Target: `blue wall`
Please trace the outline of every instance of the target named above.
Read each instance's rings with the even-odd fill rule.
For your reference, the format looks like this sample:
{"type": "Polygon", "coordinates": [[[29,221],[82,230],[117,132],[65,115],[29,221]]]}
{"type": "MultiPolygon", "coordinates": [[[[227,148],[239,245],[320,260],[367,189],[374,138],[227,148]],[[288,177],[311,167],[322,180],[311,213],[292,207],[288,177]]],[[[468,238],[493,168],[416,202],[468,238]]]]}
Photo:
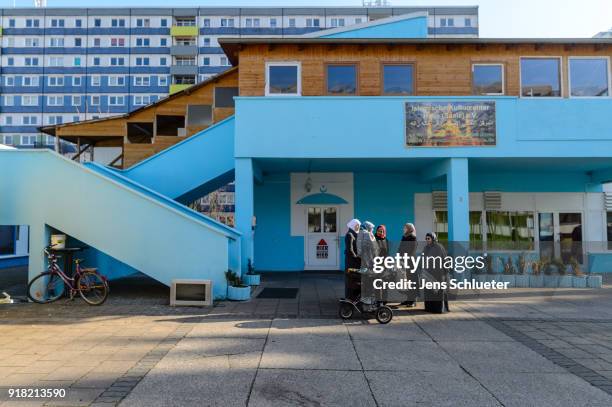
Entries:
{"type": "Polygon", "coordinates": [[[406,18],[396,21],[392,21],[382,24],[370,25],[366,27],[350,29],[350,25],[346,31],[325,35],[321,35],[321,38],[427,38],[428,35],[427,16],[418,16],[420,17],[406,18]]]}

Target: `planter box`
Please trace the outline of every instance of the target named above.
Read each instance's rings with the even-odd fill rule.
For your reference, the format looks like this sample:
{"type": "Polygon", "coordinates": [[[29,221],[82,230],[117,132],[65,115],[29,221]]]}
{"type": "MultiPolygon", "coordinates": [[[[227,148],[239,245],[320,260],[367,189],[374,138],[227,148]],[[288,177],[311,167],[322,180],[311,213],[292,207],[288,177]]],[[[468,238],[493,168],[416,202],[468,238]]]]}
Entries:
{"type": "Polygon", "coordinates": [[[572,279],[572,287],[577,288],[586,288],[587,284],[587,280],[586,276],[573,276],[572,279]]]}
{"type": "Polygon", "coordinates": [[[573,284],[573,276],[569,275],[563,275],[558,277],[558,287],[563,288],[572,288],[573,284]]]}
{"type": "Polygon", "coordinates": [[[228,286],[228,299],[231,300],[242,301],[250,299],[251,289],[249,286],[239,287],[232,286],[228,286]]]}
{"type": "Polygon", "coordinates": [[[476,274],[478,275],[474,275],[474,279],[479,282],[486,282],[487,280],[487,275],[485,274],[476,274]]]}
{"type": "Polygon", "coordinates": [[[252,286],[256,286],[260,285],[260,275],[258,274],[244,274],[242,277],[242,282],[246,285],[252,286]]]}
{"type": "Polygon", "coordinates": [[[509,274],[502,274],[499,276],[499,280],[500,282],[509,283],[507,288],[513,288],[515,285],[515,275],[509,274]]]}
{"type": "Polygon", "coordinates": [[[486,279],[485,281],[489,282],[496,281],[500,281],[501,279],[501,274],[488,274],[486,275],[486,279]]]}
{"type": "Polygon", "coordinates": [[[602,286],[602,276],[598,275],[589,275],[587,279],[587,286],[590,288],[601,288],[602,286]]]}
{"type": "Polygon", "coordinates": [[[529,287],[536,288],[542,288],[544,285],[544,276],[542,275],[530,275],[529,278],[529,287]]]}
{"type": "Polygon", "coordinates": [[[558,284],[559,276],[555,275],[544,275],[544,287],[547,288],[557,288],[558,284]]]}
{"type": "Polygon", "coordinates": [[[522,274],[520,275],[515,275],[515,287],[520,288],[525,288],[529,287],[529,284],[530,276],[526,274],[522,274]]]}

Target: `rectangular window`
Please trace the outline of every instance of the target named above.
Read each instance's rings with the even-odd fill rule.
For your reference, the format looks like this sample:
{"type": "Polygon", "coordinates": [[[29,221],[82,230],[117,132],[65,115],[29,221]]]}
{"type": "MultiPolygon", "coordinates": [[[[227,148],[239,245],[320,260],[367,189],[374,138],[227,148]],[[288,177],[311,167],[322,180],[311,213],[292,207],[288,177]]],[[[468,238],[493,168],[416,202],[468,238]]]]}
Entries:
{"type": "Polygon", "coordinates": [[[15,19],[9,19],[9,27],[11,28],[15,28],[16,24],[15,19]]]}
{"type": "Polygon", "coordinates": [[[271,28],[276,28],[277,26],[277,19],[275,18],[270,18],[270,20],[269,24],[271,28]]]}
{"type": "Polygon", "coordinates": [[[234,27],[234,19],[230,18],[222,18],[221,21],[221,27],[234,27]]]}
{"type": "Polygon", "coordinates": [[[62,37],[53,37],[55,38],[50,38],[50,47],[63,47],[64,45],[64,38],[62,37]]]}
{"type": "Polygon", "coordinates": [[[93,65],[96,66],[100,66],[101,64],[101,58],[99,57],[94,57],[93,60],[93,65]]]}
{"type": "Polygon", "coordinates": [[[49,64],[50,67],[63,67],[64,65],[64,61],[63,57],[50,57],[49,64]]]}
{"type": "Polygon", "coordinates": [[[82,20],[80,19],[76,19],[75,22],[75,27],[80,28],[82,27],[82,20]]]}
{"type": "Polygon", "coordinates": [[[150,77],[148,76],[138,76],[134,77],[134,86],[150,86],[150,77]]]}
{"type": "Polygon", "coordinates": [[[109,96],[109,105],[112,106],[119,106],[124,105],[124,96],[109,96]]]}
{"type": "Polygon", "coordinates": [[[111,47],[124,47],[125,45],[125,38],[111,38],[111,47]]]}
{"type": "Polygon", "coordinates": [[[394,95],[414,95],[414,68],[412,64],[385,64],[383,67],[383,94],[394,95]]]}
{"type": "Polygon", "coordinates": [[[125,84],[125,77],[123,76],[109,76],[108,78],[108,82],[109,86],[124,86],[125,84]]]}
{"type": "Polygon", "coordinates": [[[12,125],[13,123],[13,117],[11,116],[6,116],[5,119],[5,125],[12,125]]]}
{"type": "Polygon", "coordinates": [[[13,57],[9,57],[7,60],[8,67],[9,66],[14,66],[14,59],[13,57]]]}
{"type": "Polygon", "coordinates": [[[352,64],[331,64],[327,66],[326,84],[327,82],[327,94],[332,95],[357,95],[357,66],[352,64]]]}
{"type": "Polygon", "coordinates": [[[91,96],[91,105],[94,106],[99,106],[100,104],[100,96],[98,95],[93,95],[95,96],[91,96]]]}
{"type": "Polygon", "coordinates": [[[520,62],[521,64],[521,95],[524,97],[561,97],[560,58],[521,58],[520,62]]]}
{"type": "Polygon", "coordinates": [[[569,71],[570,95],[573,97],[601,97],[610,95],[609,88],[610,80],[609,73],[608,58],[589,57],[581,58],[577,58],[569,57],[569,71]]]}
{"type": "Polygon", "coordinates": [[[63,117],[61,116],[49,116],[48,119],[48,123],[51,125],[63,124],[63,117]]]}
{"type": "Polygon", "coordinates": [[[21,102],[22,106],[37,106],[38,104],[38,96],[24,95],[21,98],[21,102]]]}
{"type": "Polygon", "coordinates": [[[160,66],[166,66],[167,62],[167,59],[165,57],[161,57],[160,60],[160,66]]]}
{"type": "Polygon", "coordinates": [[[361,24],[363,22],[362,18],[356,18],[355,20],[355,24],[361,24]]]}
{"type": "Polygon", "coordinates": [[[25,65],[28,66],[37,66],[39,65],[39,61],[38,57],[29,57],[25,58],[25,65]]]}
{"type": "Polygon", "coordinates": [[[7,145],[14,145],[14,140],[12,135],[5,135],[4,138],[4,144],[7,145]]]}
{"type": "Polygon", "coordinates": [[[23,84],[23,86],[34,87],[39,86],[39,77],[37,76],[25,76],[22,78],[23,84]]]}
{"type": "Polygon", "coordinates": [[[167,27],[167,19],[161,19],[160,23],[161,27],[167,27]]]}
{"type": "Polygon", "coordinates": [[[82,82],[82,77],[80,76],[73,76],[72,79],[72,86],[81,86],[82,82]]]}
{"type": "Polygon", "coordinates": [[[110,62],[111,60],[111,66],[121,66],[125,65],[125,59],[122,57],[111,57],[110,62]]]}
{"type": "Polygon", "coordinates": [[[245,21],[245,27],[249,28],[252,27],[252,20],[251,18],[247,18],[245,21]]]}
{"type": "Polygon", "coordinates": [[[139,66],[148,66],[150,63],[150,58],[148,57],[140,57],[136,58],[136,65],[139,66]]]}
{"type": "Polygon", "coordinates": [[[229,63],[227,57],[220,57],[220,64],[221,66],[225,66],[229,65],[229,63]]]}
{"type": "Polygon", "coordinates": [[[282,63],[269,63],[267,66],[266,91],[266,95],[301,95],[300,66],[298,63],[282,63]]]}
{"type": "Polygon", "coordinates": [[[82,47],[82,38],[74,38],[74,46],[77,47],[82,47]]]}
{"type": "Polygon", "coordinates": [[[296,27],[296,19],[294,18],[290,18],[289,21],[289,27],[294,28],[296,27]]]}
{"type": "Polygon", "coordinates": [[[441,18],[440,22],[440,26],[442,27],[446,27],[447,25],[447,19],[445,18],[441,18]]]}
{"type": "Polygon", "coordinates": [[[136,95],[138,96],[134,96],[134,105],[139,105],[139,106],[143,105],[147,105],[150,104],[150,96],[148,95],[136,95]]]}
{"type": "Polygon", "coordinates": [[[489,250],[534,250],[534,224],[535,224],[533,212],[519,211],[486,211],[487,238],[487,246],[489,250]]]}
{"type": "Polygon", "coordinates": [[[101,27],[101,20],[100,18],[96,18],[95,20],[94,18],[94,27],[101,27]]]}
{"type": "Polygon", "coordinates": [[[94,38],[93,43],[95,48],[96,47],[100,47],[101,45],[101,38],[94,38]]]}
{"type": "Polygon", "coordinates": [[[38,38],[26,38],[25,41],[25,46],[28,47],[38,47],[40,46],[40,42],[38,38]]]}
{"type": "Polygon", "coordinates": [[[92,75],[91,78],[91,86],[100,86],[101,80],[101,79],[100,75],[92,75]]]}
{"type": "Polygon", "coordinates": [[[13,76],[6,76],[5,79],[5,86],[14,86],[15,84],[15,77],[13,76]]]}
{"type": "Polygon", "coordinates": [[[22,120],[22,124],[25,125],[34,125],[38,124],[37,116],[23,116],[22,120]]]}
{"type": "Polygon", "coordinates": [[[48,96],[47,99],[47,105],[50,106],[63,106],[63,96],[48,96]]]}
{"type": "Polygon", "coordinates": [[[474,95],[504,95],[504,66],[501,64],[474,64],[472,67],[472,87],[474,95]]]}
{"type": "Polygon", "coordinates": [[[158,79],[158,85],[161,86],[167,86],[168,82],[168,78],[165,76],[160,76],[158,79]]]}
{"type": "Polygon", "coordinates": [[[204,20],[203,18],[203,27],[209,28],[211,25],[211,20],[209,18],[205,18],[204,20]]]}
{"type": "Polygon", "coordinates": [[[160,46],[164,47],[167,46],[167,39],[165,38],[161,38],[160,41],[160,46]]]}
{"type": "Polygon", "coordinates": [[[208,57],[203,57],[203,65],[205,66],[209,66],[210,64],[210,58],[208,57]]]}
{"type": "Polygon", "coordinates": [[[467,27],[471,27],[472,25],[472,23],[471,18],[465,18],[464,21],[464,26],[467,27]]]}
{"type": "Polygon", "coordinates": [[[74,57],[73,62],[73,66],[81,66],[81,57],[74,57]]]}
{"type": "Polygon", "coordinates": [[[48,78],[48,82],[49,86],[63,86],[64,84],[64,77],[62,76],[49,76],[48,78]]]}
{"type": "Polygon", "coordinates": [[[72,99],[72,106],[80,106],[81,104],[81,96],[77,95],[73,95],[71,101],[72,99]]]}
{"type": "Polygon", "coordinates": [[[211,45],[211,39],[209,38],[203,38],[203,46],[206,47],[210,47],[211,45]]]}
{"type": "Polygon", "coordinates": [[[5,95],[4,98],[4,106],[14,106],[14,96],[12,95],[5,95]]]}
{"type": "Polygon", "coordinates": [[[448,18],[447,21],[447,23],[449,27],[453,27],[454,25],[454,18],[448,18]]]}

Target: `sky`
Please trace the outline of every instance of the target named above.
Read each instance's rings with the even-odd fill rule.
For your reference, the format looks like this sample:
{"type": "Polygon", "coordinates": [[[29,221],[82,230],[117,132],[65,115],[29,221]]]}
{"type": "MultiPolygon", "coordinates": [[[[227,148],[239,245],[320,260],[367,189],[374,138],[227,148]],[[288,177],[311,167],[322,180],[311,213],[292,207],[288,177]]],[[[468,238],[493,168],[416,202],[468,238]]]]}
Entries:
{"type": "MultiPolygon", "coordinates": [[[[591,37],[601,31],[606,31],[612,28],[612,0],[390,0],[392,6],[479,5],[480,23],[480,36],[492,38],[517,38],[521,37],[542,38],[572,38],[591,37]]],[[[201,7],[214,6],[361,6],[361,0],[254,0],[174,0],[170,3],[166,0],[90,0],[86,2],[82,0],[47,0],[47,7],[138,7],[197,6],[201,7]]],[[[0,0],[0,7],[29,7],[34,4],[34,0],[0,0]]]]}

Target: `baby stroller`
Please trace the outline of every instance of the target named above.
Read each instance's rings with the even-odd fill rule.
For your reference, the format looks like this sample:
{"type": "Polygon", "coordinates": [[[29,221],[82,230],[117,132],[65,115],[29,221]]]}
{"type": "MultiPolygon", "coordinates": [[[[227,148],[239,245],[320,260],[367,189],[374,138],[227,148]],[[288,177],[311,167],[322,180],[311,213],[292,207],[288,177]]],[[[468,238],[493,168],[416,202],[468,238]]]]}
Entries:
{"type": "MultiPolygon", "coordinates": [[[[359,293],[355,299],[345,298],[339,300],[339,315],[341,318],[346,320],[352,318],[355,311],[359,312],[362,315],[374,315],[377,321],[382,324],[387,324],[393,319],[393,313],[391,308],[385,305],[380,297],[372,293],[372,295],[363,296],[359,293]]],[[[366,274],[360,270],[349,269],[349,272],[364,274],[366,274]]]]}

